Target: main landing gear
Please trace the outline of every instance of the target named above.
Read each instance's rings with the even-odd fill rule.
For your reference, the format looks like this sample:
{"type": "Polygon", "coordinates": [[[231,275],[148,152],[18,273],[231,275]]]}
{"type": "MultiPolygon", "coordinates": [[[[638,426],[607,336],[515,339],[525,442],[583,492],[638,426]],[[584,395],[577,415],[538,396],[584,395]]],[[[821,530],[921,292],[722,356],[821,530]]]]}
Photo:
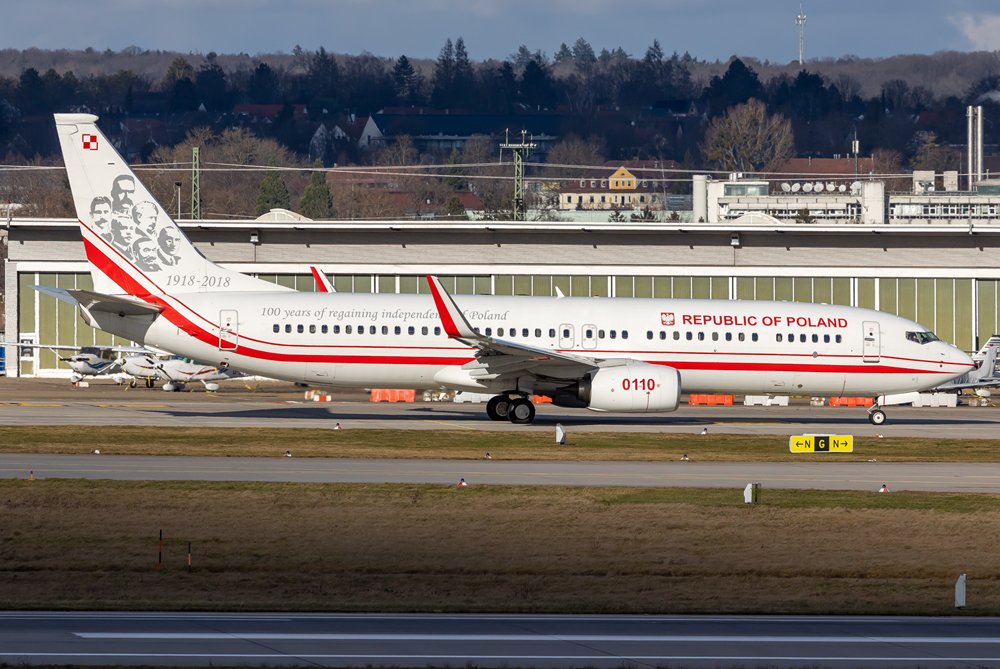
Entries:
{"type": "Polygon", "coordinates": [[[868,409],[868,418],[871,424],[878,426],[884,424],[887,418],[885,412],[880,409],[877,404],[868,409]]]}
{"type": "Polygon", "coordinates": [[[488,400],[486,411],[490,419],[497,421],[507,420],[515,424],[530,424],[535,418],[535,408],[532,402],[524,395],[513,395],[505,393],[488,400]]]}

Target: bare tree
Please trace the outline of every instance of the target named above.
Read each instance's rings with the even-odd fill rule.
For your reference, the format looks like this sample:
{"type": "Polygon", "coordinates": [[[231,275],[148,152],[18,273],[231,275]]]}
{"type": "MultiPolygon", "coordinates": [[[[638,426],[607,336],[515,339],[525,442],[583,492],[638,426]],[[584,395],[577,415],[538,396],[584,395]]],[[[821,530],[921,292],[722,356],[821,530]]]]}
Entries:
{"type": "Polygon", "coordinates": [[[794,140],[790,122],[782,116],[768,114],[763,103],[754,98],[745,103],[734,107],[724,117],[716,118],[709,127],[703,148],[703,154],[721,169],[746,172],[756,172],[772,170],[784,162],[794,154],[794,140]]]}

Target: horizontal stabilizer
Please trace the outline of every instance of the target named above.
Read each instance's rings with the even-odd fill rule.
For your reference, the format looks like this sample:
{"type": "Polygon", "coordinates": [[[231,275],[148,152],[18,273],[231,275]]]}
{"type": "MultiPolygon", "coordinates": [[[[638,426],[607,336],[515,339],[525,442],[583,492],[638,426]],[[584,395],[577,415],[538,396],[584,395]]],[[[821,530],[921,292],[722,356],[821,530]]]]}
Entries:
{"type": "Polygon", "coordinates": [[[68,292],[82,308],[90,312],[105,312],[123,315],[156,315],[162,311],[162,307],[122,297],[108,295],[86,290],[69,290],[68,292]]]}

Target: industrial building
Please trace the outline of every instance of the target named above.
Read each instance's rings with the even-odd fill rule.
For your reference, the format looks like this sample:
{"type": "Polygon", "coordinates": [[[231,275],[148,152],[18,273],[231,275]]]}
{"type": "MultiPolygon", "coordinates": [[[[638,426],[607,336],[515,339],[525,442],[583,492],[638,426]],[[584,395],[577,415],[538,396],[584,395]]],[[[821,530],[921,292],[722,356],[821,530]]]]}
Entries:
{"type": "MultiPolygon", "coordinates": [[[[313,222],[304,220],[181,221],[182,229],[211,261],[301,290],[315,289],[308,266],[316,265],[332,277],[338,292],[414,293],[426,290],[422,275],[436,273],[455,294],[554,295],[557,288],[567,295],[594,297],[656,297],[789,300],[846,304],[897,313],[932,328],[940,337],[970,351],[1000,328],[1000,221],[986,214],[971,221],[960,212],[1000,206],[1000,195],[944,194],[906,195],[912,205],[954,207],[955,214],[889,217],[897,196],[876,199],[877,185],[852,194],[834,189],[831,200],[853,198],[855,218],[819,217],[806,224],[774,212],[795,210],[792,194],[765,195],[752,182],[704,180],[704,202],[694,201],[708,221],[601,223],[460,221],[313,222]],[[731,214],[750,202],[761,206],[752,213],[731,214]],[[865,207],[883,209],[883,217],[867,217],[865,207]],[[726,187],[741,186],[740,194],[726,187]]],[[[4,268],[8,293],[5,305],[7,339],[59,345],[111,344],[112,338],[85,325],[72,307],[30,288],[34,285],[89,289],[90,279],[76,220],[13,219],[7,225],[9,260],[4,268]]],[[[66,376],[68,371],[53,352],[7,350],[8,374],[66,376]]],[[[807,205],[820,209],[814,193],[807,205]]]]}

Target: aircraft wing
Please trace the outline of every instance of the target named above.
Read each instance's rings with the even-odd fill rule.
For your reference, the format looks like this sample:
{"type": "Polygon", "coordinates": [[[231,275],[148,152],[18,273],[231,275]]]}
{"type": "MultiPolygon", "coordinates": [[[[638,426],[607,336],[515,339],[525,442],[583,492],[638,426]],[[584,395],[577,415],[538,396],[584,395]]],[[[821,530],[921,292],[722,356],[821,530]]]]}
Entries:
{"type": "Polygon", "coordinates": [[[471,326],[457,305],[436,277],[428,275],[427,280],[445,332],[450,337],[476,349],[476,360],[462,367],[471,371],[474,377],[491,378],[529,374],[547,378],[570,379],[577,378],[602,366],[603,360],[507,340],[498,339],[481,334],[471,326]]]}

